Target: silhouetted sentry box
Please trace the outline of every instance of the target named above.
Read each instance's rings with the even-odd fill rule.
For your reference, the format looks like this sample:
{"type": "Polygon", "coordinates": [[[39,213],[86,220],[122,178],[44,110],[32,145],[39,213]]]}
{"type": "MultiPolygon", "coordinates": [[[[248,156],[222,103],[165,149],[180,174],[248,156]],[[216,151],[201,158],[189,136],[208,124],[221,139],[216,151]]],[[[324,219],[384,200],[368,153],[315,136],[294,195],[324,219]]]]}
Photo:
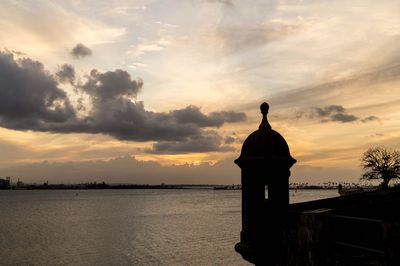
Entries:
{"type": "Polygon", "coordinates": [[[235,250],[241,254],[245,260],[255,263],[262,263],[268,255],[266,253],[273,253],[278,251],[273,248],[281,243],[283,224],[286,220],[287,209],[289,202],[289,184],[290,168],[297,162],[290,154],[288,145],[284,138],[277,132],[272,129],[267,119],[267,115],[269,108],[268,104],[264,102],[260,107],[263,116],[259,129],[250,134],[243,144],[240,156],[234,161],[241,169],[242,195],[242,229],[240,242],[235,246],[235,250]],[[267,187],[268,193],[267,200],[265,197],[265,191],[267,187]]]}

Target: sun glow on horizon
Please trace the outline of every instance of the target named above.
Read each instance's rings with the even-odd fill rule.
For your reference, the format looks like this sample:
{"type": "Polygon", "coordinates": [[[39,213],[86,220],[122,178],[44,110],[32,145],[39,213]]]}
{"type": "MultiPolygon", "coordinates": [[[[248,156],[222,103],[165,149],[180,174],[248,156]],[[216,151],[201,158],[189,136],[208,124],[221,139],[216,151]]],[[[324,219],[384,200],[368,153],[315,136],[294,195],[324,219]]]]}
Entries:
{"type": "Polygon", "coordinates": [[[190,165],[199,168],[205,165],[216,168],[225,167],[227,174],[237,173],[232,161],[239,156],[242,143],[250,133],[257,129],[260,121],[259,104],[265,100],[270,104],[269,120],[272,128],[283,135],[300,167],[293,170],[293,174],[302,178],[308,175],[320,178],[336,169],[337,179],[359,170],[359,158],[367,148],[381,144],[400,149],[400,70],[398,41],[400,34],[400,4],[395,1],[380,3],[373,1],[355,2],[331,1],[327,3],[296,1],[256,1],[251,5],[241,1],[215,1],[201,0],[182,2],[145,1],[99,3],[94,1],[76,2],[27,2],[5,1],[0,12],[0,96],[14,108],[0,108],[0,148],[4,151],[0,158],[0,170],[24,176],[25,172],[14,171],[20,166],[29,173],[29,166],[47,161],[56,164],[66,162],[113,162],[110,176],[125,175],[126,165],[120,168],[114,160],[128,156],[144,163],[134,170],[139,172],[153,162],[165,167],[190,165]],[[31,86],[20,85],[20,79],[31,86]],[[5,90],[13,90],[12,98],[5,90]]]}

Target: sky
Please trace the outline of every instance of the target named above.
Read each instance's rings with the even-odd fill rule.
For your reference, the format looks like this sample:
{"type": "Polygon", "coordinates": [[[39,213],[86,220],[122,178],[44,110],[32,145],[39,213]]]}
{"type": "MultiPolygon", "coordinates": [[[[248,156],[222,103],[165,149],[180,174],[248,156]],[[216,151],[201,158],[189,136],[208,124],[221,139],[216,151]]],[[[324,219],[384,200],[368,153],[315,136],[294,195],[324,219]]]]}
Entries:
{"type": "Polygon", "coordinates": [[[0,176],[9,176],[28,182],[60,183],[102,181],[113,183],[168,183],[225,184],[240,183],[240,170],[232,161],[239,156],[242,143],[250,133],[257,129],[261,119],[259,107],[264,100],[270,104],[269,119],[272,128],[284,136],[297,163],[292,169],[291,182],[358,182],[361,174],[360,159],[368,147],[383,146],[393,149],[400,149],[400,47],[400,1],[300,1],[195,0],[101,1],[12,1],[4,0],[0,13],[0,176]]]}

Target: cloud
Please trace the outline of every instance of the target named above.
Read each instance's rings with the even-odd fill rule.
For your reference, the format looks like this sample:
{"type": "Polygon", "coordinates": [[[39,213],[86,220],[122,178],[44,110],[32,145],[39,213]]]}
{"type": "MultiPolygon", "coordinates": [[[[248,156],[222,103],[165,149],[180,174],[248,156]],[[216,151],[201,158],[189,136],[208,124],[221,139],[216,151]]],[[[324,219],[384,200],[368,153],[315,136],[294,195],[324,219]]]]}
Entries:
{"type": "Polygon", "coordinates": [[[0,52],[0,75],[8,78],[0,80],[0,126],[12,129],[42,131],[60,133],[92,133],[105,134],[121,140],[136,141],[156,141],[150,152],[161,153],[220,151],[226,151],[231,149],[222,145],[222,138],[215,132],[204,128],[219,127],[226,123],[232,123],[244,121],[246,117],[244,113],[229,111],[213,112],[209,114],[202,113],[199,107],[193,106],[161,113],[146,110],[143,102],[135,100],[143,85],[143,81],[132,79],[129,73],[123,70],[101,72],[94,69],[84,79],[74,84],[75,76],[75,69],[69,65],[62,65],[59,70],[54,76],[45,70],[41,63],[27,58],[16,60],[12,54],[0,52]],[[58,81],[63,82],[67,81],[74,85],[76,91],[87,96],[86,110],[83,114],[78,107],[74,109],[64,91],[58,87],[58,81]]]}
{"type": "Polygon", "coordinates": [[[49,124],[67,123],[71,119],[75,119],[75,111],[71,105],[65,92],[59,88],[56,80],[44,70],[44,66],[39,62],[26,58],[15,60],[13,54],[0,52],[0,78],[0,96],[0,125],[8,128],[25,130],[29,129],[34,130],[42,130],[49,124]]]}
{"type": "Polygon", "coordinates": [[[224,139],[224,143],[226,144],[230,144],[234,143],[236,139],[234,137],[230,136],[226,136],[224,139]]]}
{"type": "Polygon", "coordinates": [[[132,55],[136,57],[139,57],[147,53],[160,51],[164,50],[167,46],[171,45],[171,38],[167,36],[163,36],[156,40],[143,40],[139,43],[135,45],[132,45],[128,51],[128,55],[132,55]]]}
{"type": "MultiPolygon", "coordinates": [[[[10,1],[4,1],[1,6],[0,13],[0,38],[2,41],[1,47],[12,47],[16,50],[22,51],[27,54],[36,56],[38,58],[44,58],[50,62],[56,55],[59,58],[65,56],[60,53],[66,49],[69,50],[73,44],[81,42],[87,45],[95,45],[115,42],[127,33],[127,28],[112,26],[105,22],[93,16],[88,16],[72,10],[60,2],[51,2],[43,1],[39,4],[35,1],[22,2],[17,4],[10,1]]],[[[91,12],[101,13],[90,8],[91,12]]],[[[101,8],[97,4],[95,8],[101,8]]]]}
{"type": "Polygon", "coordinates": [[[56,73],[56,76],[59,82],[62,83],[68,82],[72,84],[74,83],[75,79],[75,70],[73,66],[71,66],[73,65],[63,64],[56,73]]]}
{"type": "Polygon", "coordinates": [[[164,153],[175,154],[181,154],[195,152],[231,151],[234,149],[230,146],[223,145],[223,138],[216,133],[217,132],[209,131],[201,135],[192,137],[182,141],[164,141],[156,143],[152,146],[152,149],[148,150],[151,153],[159,153],[166,154],[164,153]]]}
{"type": "Polygon", "coordinates": [[[330,119],[331,121],[335,121],[344,123],[357,121],[360,118],[358,117],[350,114],[342,113],[337,113],[332,115],[331,114],[330,119]]]}
{"type": "MultiPolygon", "coordinates": [[[[388,106],[397,106],[399,103],[399,99],[391,99],[385,102],[367,103],[372,95],[379,95],[383,87],[382,84],[393,82],[398,82],[400,79],[400,64],[390,65],[391,66],[384,65],[369,71],[360,72],[340,79],[315,85],[300,87],[280,92],[265,98],[268,99],[268,103],[276,108],[291,108],[294,106],[317,106],[323,104],[329,104],[330,102],[347,101],[360,102],[362,99],[366,105],[356,108],[359,109],[377,108],[381,110],[388,106]]],[[[248,103],[241,106],[241,110],[249,110],[260,103],[258,101],[248,103]]]]}
{"type": "MultiPolygon", "coordinates": [[[[80,127],[74,129],[86,132],[107,134],[119,139],[125,140],[146,141],[164,141],[161,145],[156,145],[154,151],[158,152],[162,150],[166,152],[166,147],[171,147],[171,153],[176,151],[174,142],[179,141],[189,143],[196,139],[212,141],[216,139],[210,138],[210,134],[200,128],[209,127],[218,127],[227,122],[237,122],[242,121],[246,118],[244,113],[237,113],[232,111],[216,112],[207,115],[202,113],[198,107],[191,106],[181,109],[171,111],[167,113],[158,113],[145,110],[143,102],[133,100],[137,96],[144,83],[140,80],[132,80],[128,72],[122,70],[110,71],[102,73],[96,70],[92,70],[85,83],[82,84],[77,88],[89,95],[91,102],[92,108],[84,122],[82,121],[80,127]],[[173,141],[167,145],[166,141],[173,141]]],[[[210,145],[209,147],[214,147],[218,149],[216,145],[210,145]]],[[[191,151],[195,151],[193,147],[191,151]]]]}
{"type": "Polygon", "coordinates": [[[304,119],[308,119],[312,120],[316,119],[323,123],[330,122],[336,122],[347,123],[359,121],[364,123],[376,121],[381,121],[377,116],[370,116],[363,118],[357,116],[352,114],[349,114],[347,110],[341,105],[329,105],[324,107],[300,108],[296,108],[285,115],[275,115],[276,118],[281,119],[297,120],[304,119]]]}
{"type": "Polygon", "coordinates": [[[86,57],[92,55],[92,53],[91,49],[87,47],[81,43],[78,43],[70,52],[70,53],[73,57],[77,59],[86,57]]]}
{"type": "Polygon", "coordinates": [[[233,158],[221,161],[212,165],[208,163],[197,164],[169,165],[164,166],[155,161],[141,161],[132,156],[115,157],[110,160],[98,160],[84,161],[54,162],[44,161],[39,163],[25,164],[21,164],[14,167],[0,168],[1,172],[6,176],[16,177],[20,178],[23,182],[43,182],[48,181],[51,183],[69,183],[73,182],[80,183],[98,181],[104,181],[108,183],[126,183],[159,184],[163,182],[167,184],[225,184],[240,183],[240,169],[233,162],[233,158]]]}
{"type": "MultiPolygon", "coordinates": [[[[290,89],[285,91],[276,93],[264,98],[274,109],[274,114],[285,120],[309,119],[319,117],[315,114],[322,111],[314,108],[316,107],[322,109],[321,106],[330,106],[332,102],[339,102],[345,105],[352,105],[351,112],[357,112],[351,117],[335,116],[334,119],[339,120],[352,120],[366,123],[368,122],[379,121],[385,116],[391,113],[396,113],[400,102],[399,96],[393,93],[393,88],[397,88],[400,81],[400,64],[385,65],[366,71],[360,72],[329,82],[290,89]],[[389,95],[383,99],[382,95],[389,95]],[[357,116],[359,120],[354,120],[357,116]]],[[[250,102],[239,106],[239,110],[254,111],[254,106],[258,106],[260,101],[255,102],[250,102]]]]}
{"type": "MultiPolygon", "coordinates": [[[[22,164],[12,167],[1,167],[0,169],[4,176],[18,177],[24,182],[43,182],[48,181],[51,183],[79,183],[99,181],[104,181],[108,183],[124,183],[159,184],[163,182],[167,184],[240,184],[240,170],[233,162],[234,158],[230,158],[220,161],[215,164],[203,163],[199,165],[195,164],[171,165],[162,165],[155,161],[141,161],[132,156],[124,156],[108,160],[101,160],[58,162],[52,162],[46,161],[38,163],[26,164],[22,164]]],[[[357,168],[351,168],[315,167],[308,165],[295,164],[291,170],[292,174],[289,182],[308,182],[313,185],[319,182],[336,181],[334,182],[352,181],[357,182],[361,174],[361,169],[357,168]]]]}
{"type": "Polygon", "coordinates": [[[301,117],[308,116],[311,118],[315,118],[322,119],[321,122],[330,122],[328,121],[335,122],[347,123],[351,122],[360,121],[364,123],[369,122],[375,121],[379,121],[380,119],[378,117],[374,116],[369,116],[365,118],[361,118],[352,114],[349,114],[345,108],[343,106],[339,105],[328,105],[330,106],[320,107],[314,107],[312,110],[311,114],[304,112],[302,113],[301,117]]]}
{"type": "Polygon", "coordinates": [[[366,122],[376,121],[380,121],[380,119],[376,116],[369,116],[365,118],[361,120],[361,121],[365,123],[366,122]]]}
{"type": "Polygon", "coordinates": [[[130,63],[129,66],[129,67],[135,69],[139,68],[143,68],[147,67],[147,64],[139,62],[132,62],[134,63],[130,63]]]}
{"type": "Polygon", "coordinates": [[[92,97],[94,101],[102,102],[107,101],[114,100],[120,96],[128,97],[136,97],[136,96],[143,85],[143,82],[139,79],[138,81],[132,80],[130,74],[126,71],[118,69],[114,71],[109,71],[102,73],[95,69],[93,69],[87,77],[88,77],[87,81],[79,87],[81,89],[92,97]]]}
{"type": "Polygon", "coordinates": [[[318,115],[322,117],[328,116],[332,114],[333,113],[344,113],[345,111],[344,107],[343,106],[335,105],[331,105],[323,108],[320,108],[316,107],[315,110],[318,115]]]}
{"type": "Polygon", "coordinates": [[[232,0],[206,0],[206,2],[215,3],[223,4],[224,5],[228,7],[233,7],[234,5],[234,1],[232,0]]]}
{"type": "Polygon", "coordinates": [[[217,35],[225,48],[229,52],[233,52],[240,51],[252,48],[255,48],[266,45],[273,42],[281,40],[291,35],[296,34],[304,30],[305,26],[300,23],[292,23],[277,21],[270,21],[270,22],[252,25],[220,26],[217,31],[217,35]]]}
{"type": "Polygon", "coordinates": [[[349,114],[347,114],[345,109],[343,106],[337,105],[329,105],[331,106],[322,107],[324,108],[316,107],[314,108],[315,114],[318,118],[322,118],[323,120],[321,121],[325,122],[330,121],[343,122],[341,123],[353,122],[359,120],[359,117],[349,114]]]}
{"type": "Polygon", "coordinates": [[[231,111],[212,112],[208,116],[202,113],[201,112],[199,107],[193,106],[189,106],[183,109],[173,111],[172,114],[176,119],[180,123],[192,123],[197,125],[200,127],[218,127],[222,126],[226,122],[239,122],[243,121],[247,118],[244,113],[239,113],[231,111]]]}

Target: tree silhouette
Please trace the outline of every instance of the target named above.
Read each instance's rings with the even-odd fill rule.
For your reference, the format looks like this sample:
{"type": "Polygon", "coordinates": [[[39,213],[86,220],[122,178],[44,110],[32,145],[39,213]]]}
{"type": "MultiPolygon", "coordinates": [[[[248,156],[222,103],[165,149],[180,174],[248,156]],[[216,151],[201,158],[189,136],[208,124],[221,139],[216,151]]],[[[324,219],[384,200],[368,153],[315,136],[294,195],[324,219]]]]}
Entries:
{"type": "Polygon", "coordinates": [[[375,147],[369,149],[363,154],[361,167],[362,165],[364,172],[361,178],[367,180],[380,179],[382,180],[381,187],[387,189],[389,181],[396,178],[400,178],[400,152],[396,150],[389,150],[383,147],[375,147]]]}

